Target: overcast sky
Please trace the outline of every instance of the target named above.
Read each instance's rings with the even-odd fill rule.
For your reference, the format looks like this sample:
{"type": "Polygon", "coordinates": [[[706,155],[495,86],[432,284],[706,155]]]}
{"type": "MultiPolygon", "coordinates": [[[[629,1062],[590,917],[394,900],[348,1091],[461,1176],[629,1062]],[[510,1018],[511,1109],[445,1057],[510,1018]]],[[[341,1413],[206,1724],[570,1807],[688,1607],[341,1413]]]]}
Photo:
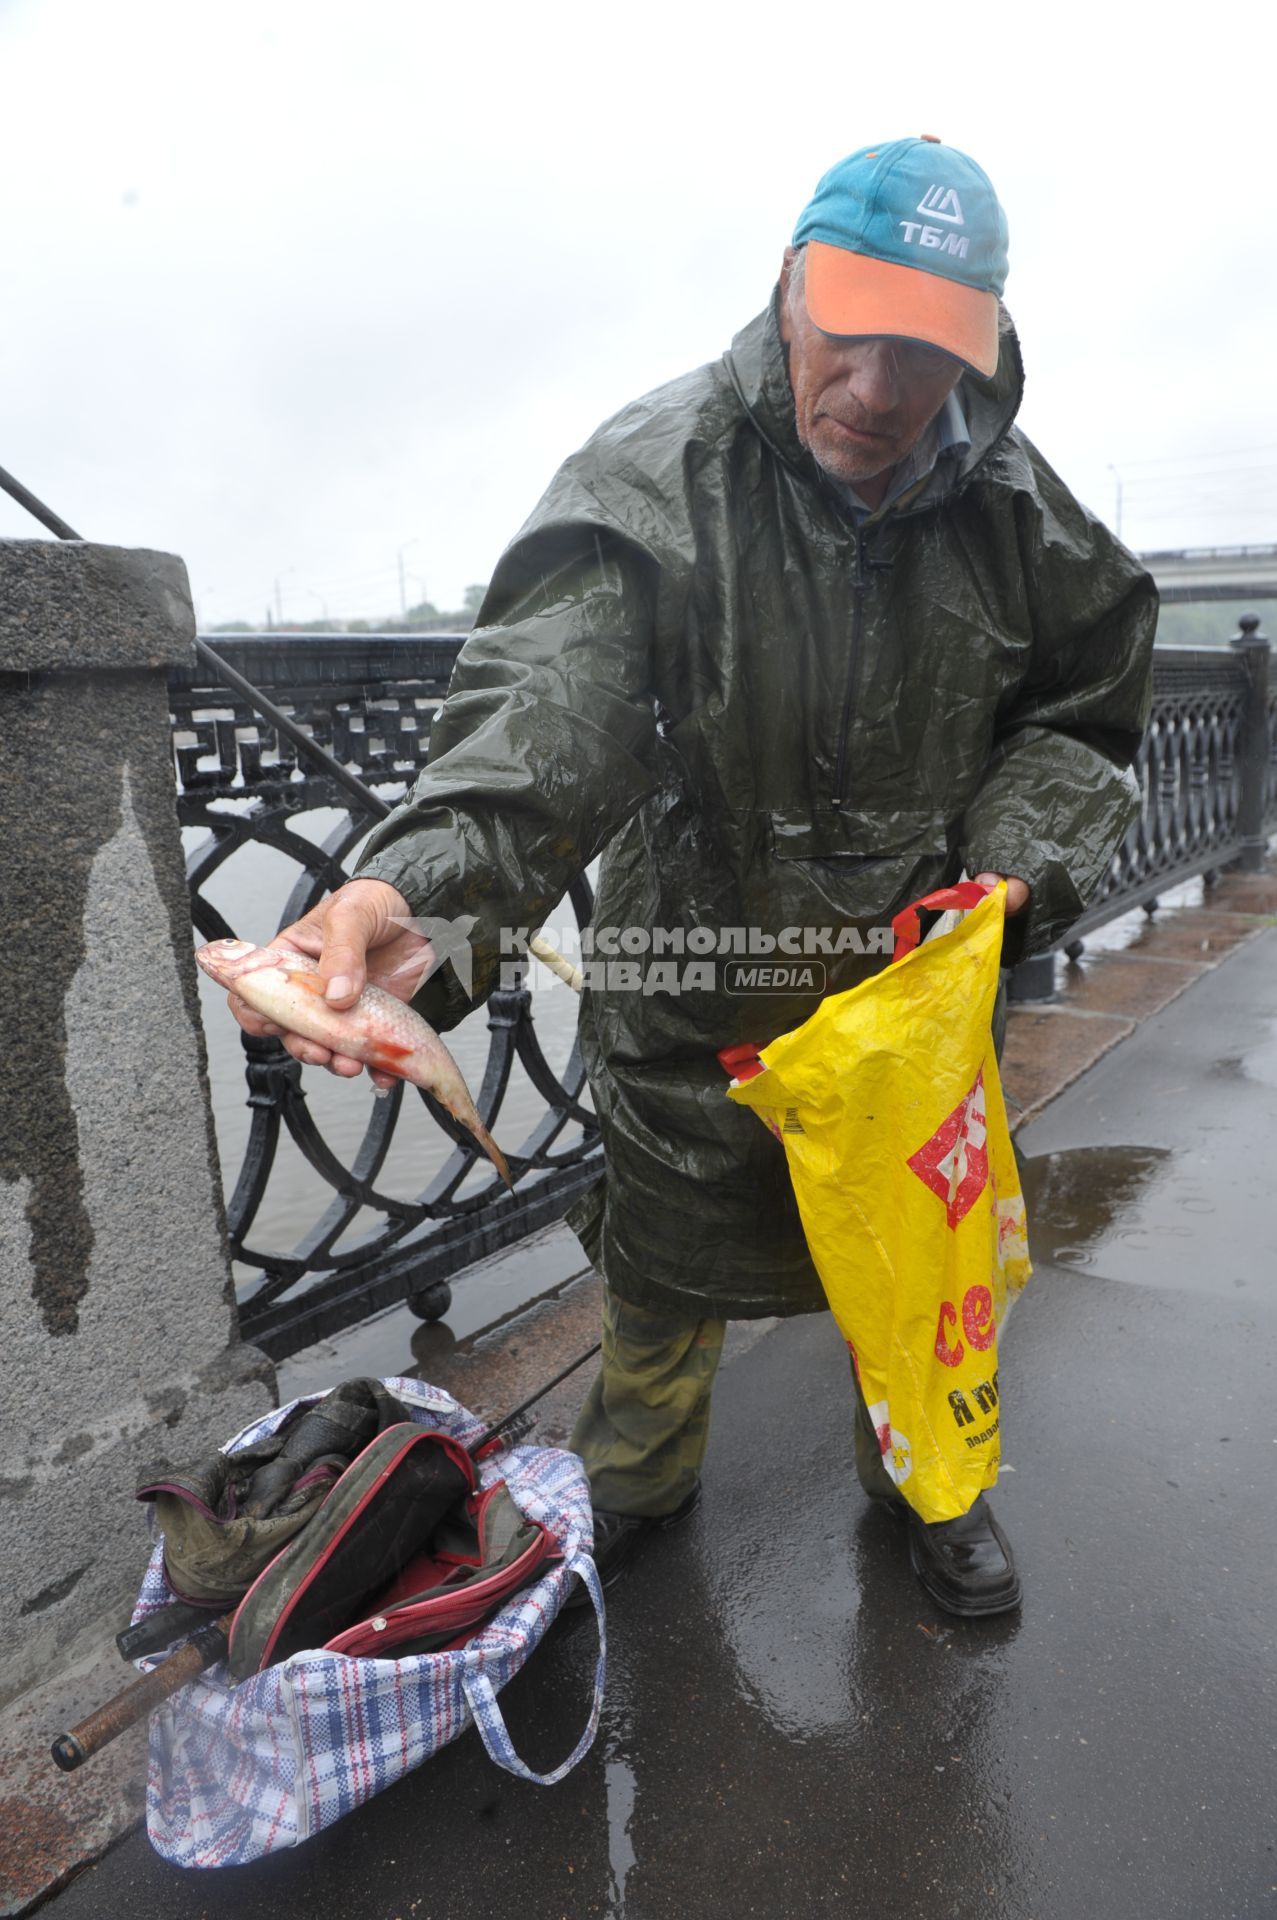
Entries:
{"type": "MultiPolygon", "coordinates": [[[[1112,523],[1122,479],[1122,536],[1137,548],[1277,541],[1272,21],[1233,0],[1194,10],[1191,32],[1152,8],[1117,5],[741,4],[481,4],[353,0],[0,0],[0,321],[5,373],[0,461],[90,539],[176,551],[187,560],[201,624],[264,618],[278,598],[285,620],[397,612],[401,554],[409,598],[457,606],[467,583],[484,580],[562,458],[626,400],[716,355],[766,301],[795,218],[824,168],[856,146],[927,131],[969,151],[988,169],[1008,211],[1012,256],[1007,298],[1023,340],[1029,382],[1021,423],[1080,496],[1112,523]]],[[[30,518],[0,496],[0,535],[38,535],[30,518]]]]}

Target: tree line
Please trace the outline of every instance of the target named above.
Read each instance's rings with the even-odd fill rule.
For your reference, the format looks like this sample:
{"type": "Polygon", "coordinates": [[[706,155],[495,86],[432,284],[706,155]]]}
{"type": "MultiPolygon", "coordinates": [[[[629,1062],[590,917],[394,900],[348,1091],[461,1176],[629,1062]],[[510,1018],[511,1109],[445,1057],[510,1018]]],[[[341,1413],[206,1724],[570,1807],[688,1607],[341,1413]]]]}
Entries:
{"type": "Polygon", "coordinates": [[[315,634],[332,633],[384,633],[463,632],[472,629],[487,589],[486,583],[475,583],[465,589],[463,605],[460,609],[441,609],[426,599],[394,615],[327,618],[308,620],[277,620],[271,610],[267,608],[263,628],[242,619],[220,623],[208,629],[214,635],[268,631],[315,634]]]}

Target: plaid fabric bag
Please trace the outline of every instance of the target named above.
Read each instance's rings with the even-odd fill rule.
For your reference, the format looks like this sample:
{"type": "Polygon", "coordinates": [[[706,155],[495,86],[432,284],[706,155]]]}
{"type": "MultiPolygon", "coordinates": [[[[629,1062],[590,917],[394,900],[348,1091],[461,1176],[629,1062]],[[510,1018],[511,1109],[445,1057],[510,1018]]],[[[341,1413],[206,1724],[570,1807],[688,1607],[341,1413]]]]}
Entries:
{"type": "MultiPolygon", "coordinates": [[[[602,1594],[591,1556],[592,1526],[588,1486],[578,1458],[560,1449],[520,1446],[480,1466],[481,1488],[503,1483],[515,1510],[552,1534],[562,1558],[542,1562],[541,1576],[513,1596],[462,1646],[396,1659],[357,1657],[335,1651],[301,1651],[235,1685],[225,1665],[208,1668],[152,1717],[147,1802],[147,1835],[161,1856],[183,1867],[237,1866],[301,1843],[415,1768],[474,1723],[493,1762],[528,1781],[549,1786],[565,1777],[592,1745],[601,1708],[606,1656],[602,1594]],[[496,1695],[537,1647],[579,1577],[588,1589],[598,1620],[600,1643],[591,1710],[584,1733],[568,1757],[549,1773],[535,1774],[515,1753],[496,1695]]],[[[481,1437],[485,1425],[442,1390],[404,1377],[384,1383],[414,1419],[468,1447],[481,1437]]],[[[133,1616],[139,1621],[174,1598],[164,1578],[162,1539],[153,1553],[133,1616]]],[[[287,1418],[296,1401],[245,1428],[223,1451],[232,1452],[260,1441],[287,1418]]]]}

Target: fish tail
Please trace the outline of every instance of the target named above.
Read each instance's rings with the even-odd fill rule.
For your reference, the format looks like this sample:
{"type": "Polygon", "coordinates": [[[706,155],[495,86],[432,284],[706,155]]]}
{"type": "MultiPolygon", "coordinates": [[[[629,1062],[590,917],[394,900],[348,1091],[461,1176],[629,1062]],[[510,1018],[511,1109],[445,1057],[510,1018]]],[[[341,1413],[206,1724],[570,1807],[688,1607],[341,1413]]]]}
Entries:
{"type": "Polygon", "coordinates": [[[382,1070],[405,1079],[426,1091],[471,1133],[499,1174],[507,1189],[513,1190],[513,1181],[505,1158],[482,1121],[456,1064],[437,1038],[436,1043],[452,1071],[441,1077],[436,1063],[417,1049],[379,1049],[380,1056],[372,1062],[382,1070]],[[407,1056],[399,1060],[392,1059],[392,1053],[403,1053],[407,1056]]]}
{"type": "MultiPolygon", "coordinates": [[[[468,1130],[496,1169],[507,1189],[513,1191],[513,1182],[505,1157],[484,1125],[471,1101],[467,1098],[463,1104],[443,1100],[442,1103],[457,1121],[468,1130]]],[[[432,1089],[433,1098],[442,1099],[439,1089],[432,1089]]]]}
{"type": "Polygon", "coordinates": [[[513,1183],[505,1157],[483,1124],[477,1117],[473,1122],[468,1123],[473,1134],[498,1172],[507,1189],[513,1191],[513,1183]]]}

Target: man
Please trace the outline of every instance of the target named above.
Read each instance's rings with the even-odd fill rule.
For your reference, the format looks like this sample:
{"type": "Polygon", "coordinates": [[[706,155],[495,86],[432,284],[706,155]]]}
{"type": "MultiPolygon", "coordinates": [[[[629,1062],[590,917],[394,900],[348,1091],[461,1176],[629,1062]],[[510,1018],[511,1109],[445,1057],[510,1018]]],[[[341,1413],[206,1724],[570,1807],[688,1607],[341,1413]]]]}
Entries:
{"type": "MultiPolygon", "coordinates": [[[[585,992],[579,1026],[605,1150],[606,1178],[572,1219],[605,1281],[603,1364],[572,1440],[590,1472],[601,1570],[613,1574],[649,1532],[696,1504],[714,1374],[727,1318],[816,1311],[825,1304],[803,1238],[783,1155],[753,1116],[727,1101],[717,1050],[743,1040],[764,1043],[812,1014],[812,993],[731,994],[728,952],[775,943],[787,929],[838,931],[824,989],[847,989],[886,963],[880,931],[908,901],[967,872],[1008,877],[1008,962],[1049,945],[1073,921],[1100,880],[1137,799],[1129,766],[1146,721],[1155,602],[1151,580],[1074,499],[1013,423],[1023,383],[1018,342],[999,301],[1006,270],[1006,222],[988,179],[969,158],[925,135],[859,151],[829,171],[801,216],[772,301],[722,359],[625,408],[568,461],[501,562],[434,727],[430,765],[405,803],[372,835],[359,877],[290,932],[320,963],[330,1001],[347,1006],[366,977],[389,979],[421,943],[403,918],[474,916],[472,998],[446,965],[431,974],[416,1003],[437,1026],[453,1025],[495,982],[505,928],[535,928],[586,864],[603,853],[594,923],[702,959],[698,972],[668,966],[655,992],[608,981],[585,992]]],[[[1011,1551],[982,1497],[964,1518],[929,1527],[903,1506],[857,1394],[856,1461],[865,1489],[905,1517],[913,1564],[934,1599],[959,1615],[999,1612],[1021,1597],[1011,1551]]],[[[291,1036],[295,1056],[353,1074],[359,1066],[291,1036]]]]}

